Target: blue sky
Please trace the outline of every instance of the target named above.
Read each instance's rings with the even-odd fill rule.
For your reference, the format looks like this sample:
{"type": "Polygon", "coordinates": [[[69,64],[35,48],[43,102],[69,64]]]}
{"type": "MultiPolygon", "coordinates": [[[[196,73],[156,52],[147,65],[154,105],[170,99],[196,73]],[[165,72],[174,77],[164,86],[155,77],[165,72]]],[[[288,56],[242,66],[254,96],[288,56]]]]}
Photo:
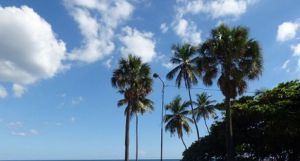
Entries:
{"type": "MultiPolygon", "coordinates": [[[[202,43],[209,35],[209,31],[221,23],[225,23],[231,26],[241,25],[249,27],[251,37],[259,41],[261,46],[264,59],[264,72],[258,81],[250,82],[247,95],[259,88],[271,88],[281,82],[300,78],[300,1],[294,0],[279,1],[265,0],[168,0],[161,1],[157,0],[63,0],[40,1],[18,0],[0,0],[0,9],[0,160],[9,159],[122,159],[124,152],[124,130],[125,120],[123,108],[117,108],[116,101],[122,97],[111,87],[110,80],[113,70],[117,65],[118,59],[126,54],[131,53],[141,57],[143,61],[150,64],[153,72],[159,73],[163,78],[172,66],[168,61],[172,53],[170,49],[172,44],[187,42],[194,44],[202,43]]],[[[159,158],[160,132],[160,98],[161,83],[156,80],[150,97],[155,103],[155,111],[144,115],[140,119],[140,158],[159,158]]],[[[169,133],[165,133],[165,150],[164,157],[169,158],[180,158],[184,148],[177,136],[171,137],[169,133]]],[[[187,95],[186,89],[179,89],[169,86],[166,90],[166,102],[170,102],[172,98],[179,94],[186,99],[187,95]]],[[[130,157],[134,158],[134,127],[132,123],[131,128],[130,157]]],[[[207,90],[215,100],[222,101],[223,97],[219,91],[207,90]]],[[[184,138],[189,146],[196,139],[196,135],[195,131],[184,138]]],[[[200,122],[200,135],[207,135],[204,125],[200,122]]],[[[204,91],[199,89],[194,89],[191,93],[195,94],[204,91]]],[[[169,85],[174,85],[174,81],[165,81],[169,85]]],[[[203,88],[201,81],[197,87],[203,88]]],[[[218,89],[215,85],[209,89],[218,89]]]]}

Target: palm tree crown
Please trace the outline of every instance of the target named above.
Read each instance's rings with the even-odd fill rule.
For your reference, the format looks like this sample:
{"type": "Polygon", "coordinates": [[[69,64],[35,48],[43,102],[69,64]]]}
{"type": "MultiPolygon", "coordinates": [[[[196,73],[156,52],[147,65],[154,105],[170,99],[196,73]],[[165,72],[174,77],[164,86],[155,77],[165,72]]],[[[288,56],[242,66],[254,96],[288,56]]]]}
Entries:
{"type": "Polygon", "coordinates": [[[211,116],[215,116],[215,109],[214,105],[211,105],[216,102],[214,100],[210,100],[210,96],[206,94],[208,93],[202,92],[204,93],[198,94],[196,95],[197,99],[195,102],[193,102],[196,106],[195,111],[195,115],[198,122],[202,117],[204,120],[204,122],[207,129],[208,133],[210,132],[206,122],[210,117],[211,116]]]}
{"type": "Polygon", "coordinates": [[[181,97],[179,96],[177,96],[170,104],[166,105],[166,110],[170,111],[172,113],[170,114],[166,114],[165,117],[165,124],[166,122],[165,130],[168,131],[172,134],[173,136],[176,132],[178,136],[182,141],[185,147],[186,148],[187,148],[183,140],[183,134],[185,131],[188,135],[191,131],[191,127],[190,129],[189,123],[193,123],[193,121],[192,119],[188,117],[189,111],[187,108],[189,106],[190,102],[181,102],[181,97]]]}
{"type": "MultiPolygon", "coordinates": [[[[177,73],[176,80],[176,84],[179,88],[181,85],[181,81],[184,81],[185,87],[187,88],[189,96],[190,102],[192,102],[191,89],[191,86],[196,84],[198,83],[197,76],[199,73],[197,69],[197,63],[199,58],[196,55],[196,48],[189,44],[179,45],[173,45],[172,49],[175,55],[171,58],[170,62],[177,66],[173,69],[167,74],[167,79],[171,80],[172,79],[174,78],[177,73]]],[[[193,104],[191,103],[192,118],[196,129],[198,141],[200,138],[199,131],[194,114],[194,111],[193,104]]]]}
{"type": "Polygon", "coordinates": [[[260,48],[258,42],[253,39],[250,39],[248,33],[248,29],[241,27],[230,28],[226,25],[222,25],[217,28],[212,30],[211,35],[209,39],[203,43],[200,49],[200,60],[198,66],[199,71],[201,71],[203,75],[203,82],[207,85],[211,85],[213,79],[220,75],[218,79],[218,84],[224,96],[231,98],[235,98],[236,96],[244,93],[247,87],[246,80],[252,80],[257,78],[261,75],[262,71],[262,57],[260,48]]]}
{"type": "Polygon", "coordinates": [[[174,55],[170,60],[174,65],[178,65],[175,68],[170,71],[167,75],[167,79],[172,80],[175,76],[177,74],[176,80],[176,84],[179,88],[181,85],[181,81],[184,81],[186,87],[189,88],[193,85],[197,84],[198,82],[196,75],[197,75],[197,62],[198,58],[196,55],[196,48],[189,44],[180,45],[178,44],[172,46],[172,51],[173,49],[174,55]]]}

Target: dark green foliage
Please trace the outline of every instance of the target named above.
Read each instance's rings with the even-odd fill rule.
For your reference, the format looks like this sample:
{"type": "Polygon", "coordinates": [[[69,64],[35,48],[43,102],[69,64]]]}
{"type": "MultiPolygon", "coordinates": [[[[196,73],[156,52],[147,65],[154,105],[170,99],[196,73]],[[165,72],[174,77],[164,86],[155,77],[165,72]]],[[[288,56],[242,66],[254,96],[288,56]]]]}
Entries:
{"type": "MultiPolygon", "coordinates": [[[[234,135],[235,159],[239,161],[248,160],[246,161],[269,159],[280,161],[295,161],[300,160],[300,81],[296,80],[280,84],[272,90],[267,90],[252,97],[243,97],[236,101],[232,102],[234,135]]],[[[210,135],[207,136],[196,142],[187,150],[184,153],[183,161],[208,161],[216,159],[217,160],[225,160],[226,149],[225,140],[225,121],[213,123],[210,135]]],[[[221,103],[219,107],[223,107],[221,103]]]]}

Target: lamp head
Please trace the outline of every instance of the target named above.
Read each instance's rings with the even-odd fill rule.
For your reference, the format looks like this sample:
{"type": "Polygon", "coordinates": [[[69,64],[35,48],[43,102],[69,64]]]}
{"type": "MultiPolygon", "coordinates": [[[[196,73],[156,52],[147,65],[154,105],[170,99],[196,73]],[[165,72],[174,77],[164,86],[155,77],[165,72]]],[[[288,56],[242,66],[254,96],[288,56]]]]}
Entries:
{"type": "Polygon", "coordinates": [[[153,76],[154,78],[158,78],[160,76],[156,73],[154,73],[153,76]]]}

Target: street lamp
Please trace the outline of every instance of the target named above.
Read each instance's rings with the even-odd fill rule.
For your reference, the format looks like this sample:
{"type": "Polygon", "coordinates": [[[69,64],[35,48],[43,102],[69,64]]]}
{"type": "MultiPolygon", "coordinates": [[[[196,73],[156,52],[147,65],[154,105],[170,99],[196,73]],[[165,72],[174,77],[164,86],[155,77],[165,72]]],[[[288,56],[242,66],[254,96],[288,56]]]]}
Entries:
{"type": "Polygon", "coordinates": [[[162,83],[162,104],[161,119],[161,153],[160,160],[163,161],[163,124],[164,120],[163,122],[164,118],[164,94],[165,84],[164,82],[157,73],[154,73],[153,76],[154,78],[158,78],[162,83]]]}

